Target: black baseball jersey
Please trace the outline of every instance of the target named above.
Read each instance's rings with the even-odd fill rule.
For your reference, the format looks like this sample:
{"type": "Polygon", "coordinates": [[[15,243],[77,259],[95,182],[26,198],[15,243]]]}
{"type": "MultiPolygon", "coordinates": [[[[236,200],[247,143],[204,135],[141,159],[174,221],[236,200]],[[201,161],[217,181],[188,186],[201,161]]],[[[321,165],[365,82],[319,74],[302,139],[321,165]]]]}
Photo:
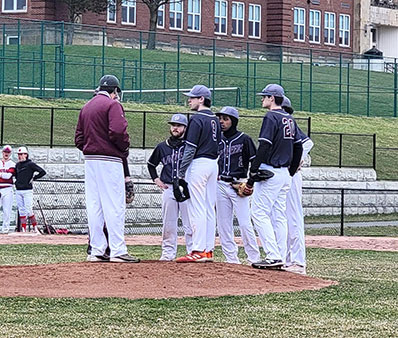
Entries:
{"type": "Polygon", "coordinates": [[[217,159],[218,155],[218,148],[221,138],[221,129],[219,121],[215,114],[209,110],[202,110],[193,115],[190,119],[187,128],[185,135],[186,143],[196,148],[196,152],[194,156],[194,159],[202,157],[212,159],[217,159]]]}
{"type": "Polygon", "coordinates": [[[219,175],[236,178],[246,178],[250,161],[254,159],[256,155],[256,148],[252,139],[243,132],[237,131],[235,134],[228,138],[223,135],[219,147],[219,158],[218,162],[219,170],[219,175]]]}
{"type": "Polygon", "coordinates": [[[172,184],[173,180],[177,178],[178,176],[179,165],[183,155],[185,144],[183,141],[179,146],[172,147],[167,139],[166,141],[162,142],[156,146],[147,163],[156,168],[162,162],[163,166],[160,177],[161,181],[165,183],[172,184]]]}
{"type": "Polygon", "coordinates": [[[260,132],[259,139],[258,137],[259,142],[266,142],[270,144],[271,148],[270,153],[261,161],[276,168],[283,167],[289,167],[293,156],[293,144],[301,141],[300,135],[297,131],[297,125],[293,117],[281,109],[277,109],[268,111],[264,118],[260,132]]]}

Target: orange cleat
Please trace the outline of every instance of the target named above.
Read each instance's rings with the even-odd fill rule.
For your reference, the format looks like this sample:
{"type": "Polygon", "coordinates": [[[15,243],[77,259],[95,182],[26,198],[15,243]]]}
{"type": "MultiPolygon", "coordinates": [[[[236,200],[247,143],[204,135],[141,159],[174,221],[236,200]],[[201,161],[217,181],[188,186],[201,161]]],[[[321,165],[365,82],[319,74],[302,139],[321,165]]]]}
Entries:
{"type": "Polygon", "coordinates": [[[209,262],[214,262],[214,258],[213,251],[208,251],[210,252],[206,252],[207,260],[209,262]]]}
{"type": "Polygon", "coordinates": [[[192,253],[188,254],[187,255],[176,259],[176,263],[200,263],[207,262],[208,260],[207,254],[204,250],[203,252],[197,251],[193,251],[192,253]]]}

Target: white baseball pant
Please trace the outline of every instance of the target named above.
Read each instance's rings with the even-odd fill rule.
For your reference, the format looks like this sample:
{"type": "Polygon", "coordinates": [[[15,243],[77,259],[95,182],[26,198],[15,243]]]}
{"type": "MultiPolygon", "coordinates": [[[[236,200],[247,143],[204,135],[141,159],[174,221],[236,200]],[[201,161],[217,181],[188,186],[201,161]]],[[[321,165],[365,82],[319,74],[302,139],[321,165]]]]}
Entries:
{"type": "Polygon", "coordinates": [[[254,185],[254,190],[252,198],[252,210],[251,214],[253,223],[258,233],[262,245],[268,259],[276,260],[280,260],[285,263],[287,251],[287,229],[286,206],[286,197],[290,187],[291,181],[291,177],[287,168],[274,168],[268,165],[262,164],[259,169],[268,169],[274,173],[273,177],[265,181],[256,182],[254,185]]]}
{"type": "Polygon", "coordinates": [[[187,206],[188,216],[192,232],[192,251],[209,252],[214,250],[215,242],[215,232],[216,222],[215,209],[217,190],[217,179],[218,169],[217,160],[205,158],[198,158],[193,160],[187,170],[186,177],[191,198],[187,200],[187,206]]]}
{"type": "Polygon", "coordinates": [[[92,247],[92,255],[103,255],[108,245],[103,229],[104,221],[106,224],[109,236],[109,244],[111,251],[110,257],[120,256],[127,253],[127,249],[124,238],[125,216],[126,203],[125,202],[125,187],[122,163],[121,159],[110,157],[103,157],[103,159],[92,159],[97,157],[93,155],[85,157],[85,192],[88,223],[90,234],[90,243],[92,247]]]}
{"type": "Polygon", "coordinates": [[[20,216],[24,216],[29,217],[33,215],[33,190],[16,190],[16,202],[17,206],[20,216]]]}
{"type": "Polygon", "coordinates": [[[175,200],[173,192],[173,185],[167,184],[168,188],[163,190],[162,197],[162,218],[163,222],[162,237],[162,254],[160,260],[173,260],[176,258],[177,250],[177,244],[178,222],[179,214],[181,218],[185,236],[186,247],[187,253],[191,253],[192,249],[192,231],[189,223],[187,209],[187,201],[180,203],[175,200]]]}
{"type": "Polygon", "coordinates": [[[234,212],[237,218],[245,251],[246,253],[248,262],[252,263],[260,261],[260,254],[253,226],[250,217],[250,204],[249,197],[242,197],[238,196],[235,190],[231,186],[231,184],[223,181],[218,181],[217,199],[216,204],[217,226],[223,253],[226,258],[226,262],[240,264],[240,261],[238,257],[238,247],[234,239],[233,218],[234,212]]]}
{"type": "Polygon", "coordinates": [[[1,195],[0,202],[2,206],[3,210],[3,231],[5,231],[9,229],[11,213],[12,212],[13,196],[13,188],[11,187],[7,187],[5,188],[1,188],[0,191],[1,195]]]}
{"type": "Polygon", "coordinates": [[[286,210],[288,225],[288,232],[286,265],[299,264],[297,265],[306,266],[306,253],[305,244],[304,221],[302,202],[302,174],[300,170],[293,176],[291,188],[287,195],[286,210]]]}

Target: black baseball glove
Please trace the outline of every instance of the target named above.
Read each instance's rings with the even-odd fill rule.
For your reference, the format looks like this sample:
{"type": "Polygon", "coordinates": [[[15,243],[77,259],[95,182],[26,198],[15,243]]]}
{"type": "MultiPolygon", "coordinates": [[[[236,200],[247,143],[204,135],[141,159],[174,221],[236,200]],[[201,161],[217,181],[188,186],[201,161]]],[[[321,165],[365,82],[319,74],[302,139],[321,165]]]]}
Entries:
{"type": "Polygon", "coordinates": [[[134,185],[132,181],[128,181],[126,182],[125,183],[126,201],[127,204],[132,203],[132,200],[133,202],[135,196],[134,189],[134,185]]]}
{"type": "Polygon", "coordinates": [[[173,181],[173,193],[175,198],[177,202],[183,202],[188,199],[190,198],[190,196],[188,187],[188,183],[183,179],[177,179],[173,181]]]}

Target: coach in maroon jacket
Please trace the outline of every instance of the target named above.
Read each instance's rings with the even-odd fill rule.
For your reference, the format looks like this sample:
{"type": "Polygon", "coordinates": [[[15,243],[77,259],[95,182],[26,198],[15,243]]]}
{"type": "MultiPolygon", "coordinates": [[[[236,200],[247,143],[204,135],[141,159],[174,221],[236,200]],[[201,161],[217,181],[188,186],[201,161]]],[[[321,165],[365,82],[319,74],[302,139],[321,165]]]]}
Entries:
{"type": "Polygon", "coordinates": [[[125,210],[125,189],[122,159],[128,157],[129,145],[129,136],[127,132],[127,121],[121,104],[114,99],[120,90],[118,79],[112,75],[105,75],[100,80],[100,89],[97,95],[87,102],[80,112],[75,135],[75,143],[85,156],[85,188],[87,213],[92,251],[87,260],[93,262],[110,262],[138,263],[139,259],[128,254],[124,238],[125,210]],[[110,257],[104,253],[108,244],[103,231],[103,225],[105,221],[109,235],[110,257]]]}

